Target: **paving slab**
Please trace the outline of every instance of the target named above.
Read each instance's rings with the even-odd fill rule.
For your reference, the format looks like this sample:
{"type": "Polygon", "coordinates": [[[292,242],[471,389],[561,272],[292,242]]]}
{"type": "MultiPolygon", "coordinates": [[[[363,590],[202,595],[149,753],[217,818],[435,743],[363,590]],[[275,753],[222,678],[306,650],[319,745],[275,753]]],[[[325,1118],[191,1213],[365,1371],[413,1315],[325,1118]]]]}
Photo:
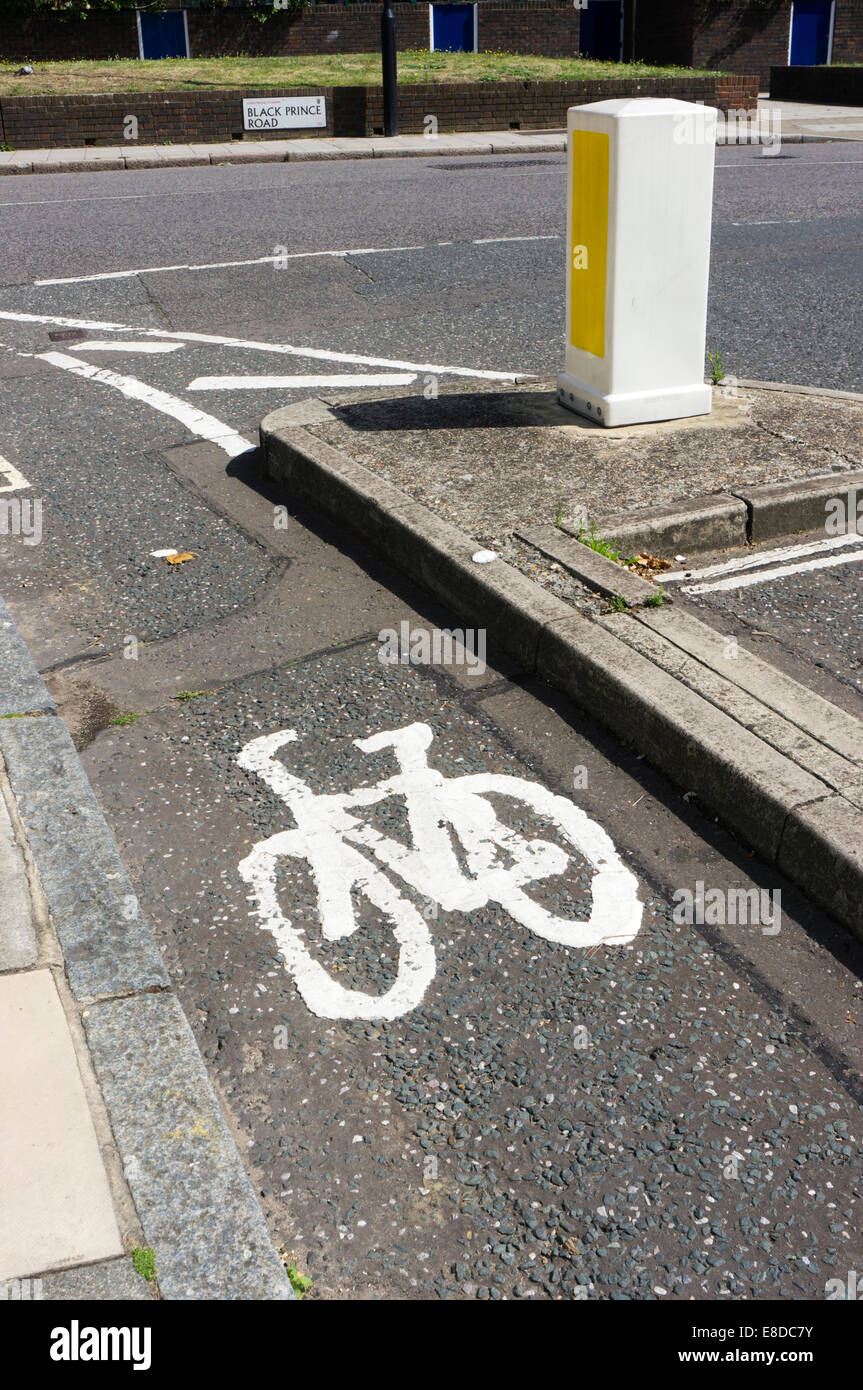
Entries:
{"type": "Polygon", "coordinates": [[[122,1242],[97,1137],[79,1073],[74,1047],[56,986],[48,969],[0,977],[0,1111],[6,1118],[0,1134],[0,1281],[122,1254],[122,1242]]]}
{"type": "Polygon", "coordinates": [[[43,1300],[60,1301],[150,1301],[156,1297],[155,1287],[138,1275],[130,1258],[126,1258],[92,1264],[42,1276],[40,1295],[43,1300]]]}
{"type": "Polygon", "coordinates": [[[5,776],[0,766],[0,884],[2,888],[2,907],[0,911],[0,971],[19,970],[35,964],[38,952],[37,941],[32,915],[29,879],[22,851],[16,842],[12,825],[3,793],[5,776]]]}
{"type": "Polygon", "coordinates": [[[177,1000],[171,994],[151,994],[92,1006],[83,1017],[95,1069],[110,1113],[114,1134],[122,1155],[126,1177],[141,1216],[149,1246],[154,1250],[160,1292],[168,1299],[292,1299],[291,1288],[248,1179],[237,1160],[236,1150],[209,1082],[193,1036],[177,1000]],[[147,1068],[139,1061],[146,1054],[147,1068]]]}
{"type": "Polygon", "coordinates": [[[168,979],[160,955],[140,911],[134,891],[65,725],[55,716],[0,721],[0,748],[30,848],[35,858],[47,904],[64,955],[66,971],[73,992],[80,1000],[166,986],[168,979]]]}
{"type": "Polygon", "coordinates": [[[4,602],[0,597],[0,718],[13,718],[20,715],[36,713],[55,713],[55,706],[44,684],[33,666],[28,650],[23,642],[4,602]]]}

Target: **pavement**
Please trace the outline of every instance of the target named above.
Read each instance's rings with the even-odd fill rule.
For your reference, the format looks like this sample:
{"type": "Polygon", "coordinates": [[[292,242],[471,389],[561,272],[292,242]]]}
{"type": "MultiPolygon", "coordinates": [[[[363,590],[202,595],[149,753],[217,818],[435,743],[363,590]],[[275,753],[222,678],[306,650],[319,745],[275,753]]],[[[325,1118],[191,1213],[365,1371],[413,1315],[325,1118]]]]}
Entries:
{"type": "Polygon", "coordinates": [[[0,1161],[0,1284],[5,1299],[117,1300],[178,1299],[292,1299],[291,1285],[275,1250],[152,936],[66,729],[4,605],[0,600],[0,868],[4,907],[0,919],[0,1107],[4,1116],[0,1161]]]}
{"type": "MultiPolygon", "coordinates": [[[[488,131],[383,137],[332,138],[324,137],[264,141],[82,147],[0,152],[0,174],[89,172],[214,165],[408,157],[503,155],[564,152],[567,135],[563,129],[547,131],[488,131]]],[[[859,108],[773,101],[760,97],[757,110],[765,113],[772,133],[778,129],[789,144],[863,139],[863,117],[859,108]]],[[[751,136],[728,129],[725,144],[749,144],[751,136]]]]}

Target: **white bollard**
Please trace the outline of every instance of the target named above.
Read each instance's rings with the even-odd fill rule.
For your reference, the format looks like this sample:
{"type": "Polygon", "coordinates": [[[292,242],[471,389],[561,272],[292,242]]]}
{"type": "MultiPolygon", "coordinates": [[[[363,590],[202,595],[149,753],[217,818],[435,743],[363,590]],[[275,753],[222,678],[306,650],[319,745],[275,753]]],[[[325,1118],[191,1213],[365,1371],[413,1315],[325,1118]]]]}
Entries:
{"type": "Polygon", "coordinates": [[[567,323],[565,369],[558,379],[559,403],[607,427],[707,414],[711,409],[711,387],[705,383],[705,341],[717,110],[669,98],[613,99],[568,109],[567,323]]]}

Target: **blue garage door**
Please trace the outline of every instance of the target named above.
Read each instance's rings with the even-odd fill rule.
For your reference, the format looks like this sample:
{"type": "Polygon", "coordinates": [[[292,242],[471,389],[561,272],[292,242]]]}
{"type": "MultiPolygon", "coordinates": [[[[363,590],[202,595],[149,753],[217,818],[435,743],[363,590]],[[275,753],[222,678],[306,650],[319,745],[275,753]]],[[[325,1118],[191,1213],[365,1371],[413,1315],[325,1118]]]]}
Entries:
{"type": "Polygon", "coordinates": [[[792,13],[790,56],[790,65],[819,65],[828,63],[829,55],[832,8],[832,0],[795,0],[792,13]]]}
{"type": "Polygon", "coordinates": [[[475,52],[475,9],[474,4],[446,5],[432,5],[432,46],[435,51],[466,52],[475,52]]]}
{"type": "Polygon", "coordinates": [[[620,61],[622,57],[622,21],[623,5],[622,0],[589,0],[587,6],[580,11],[579,52],[583,56],[605,61],[620,61]]]}
{"type": "Polygon", "coordinates": [[[151,59],[184,58],[188,56],[187,40],[184,11],[175,11],[152,13],[139,11],[141,58],[151,59]]]}

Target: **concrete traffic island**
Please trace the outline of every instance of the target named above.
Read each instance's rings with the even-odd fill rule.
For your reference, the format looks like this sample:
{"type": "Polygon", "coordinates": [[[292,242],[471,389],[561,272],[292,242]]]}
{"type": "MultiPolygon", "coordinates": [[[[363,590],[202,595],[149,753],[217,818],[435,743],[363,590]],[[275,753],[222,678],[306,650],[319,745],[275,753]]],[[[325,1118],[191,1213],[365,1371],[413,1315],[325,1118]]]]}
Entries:
{"type": "Polygon", "coordinates": [[[716,631],[665,598],[646,563],[635,573],[579,542],[578,534],[621,538],[626,554],[644,548],[668,557],[736,545],[824,525],[826,503],[863,484],[863,400],[846,395],[731,386],[732,395],[717,394],[711,416],[604,430],[559,407],[552,383],[448,389],[427,400],[421,381],[414,395],[303,402],[269,414],[261,426],[264,469],[289,501],[306,502],[359,535],[472,627],[486,627],[489,640],[559,688],[640,753],[858,936],[863,934],[863,722],[743,648],[731,662],[716,631]]]}

